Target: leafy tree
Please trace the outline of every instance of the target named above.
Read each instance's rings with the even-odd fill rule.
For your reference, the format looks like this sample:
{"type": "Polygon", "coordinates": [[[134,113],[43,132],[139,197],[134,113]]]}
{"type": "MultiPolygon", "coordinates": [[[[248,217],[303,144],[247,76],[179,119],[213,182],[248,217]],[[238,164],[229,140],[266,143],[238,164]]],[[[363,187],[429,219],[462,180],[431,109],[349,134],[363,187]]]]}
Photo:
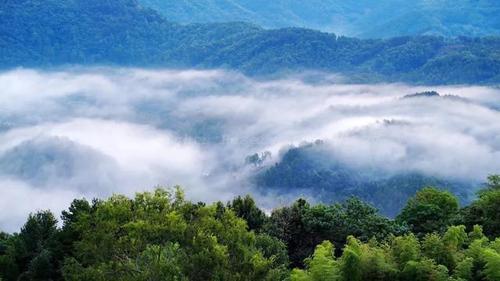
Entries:
{"type": "Polygon", "coordinates": [[[348,243],[344,249],[342,257],[340,259],[340,270],[344,280],[361,281],[362,279],[362,271],[360,270],[362,261],[361,259],[362,251],[360,242],[353,237],[351,235],[348,239],[348,243]]]}
{"type": "Polygon", "coordinates": [[[449,276],[448,275],[448,271],[446,267],[441,265],[437,265],[433,260],[425,259],[419,261],[412,261],[408,262],[402,272],[402,280],[409,281],[447,281],[449,276]]]}
{"type": "Polygon", "coordinates": [[[53,261],[53,258],[49,250],[43,249],[39,254],[32,259],[29,265],[28,270],[26,275],[29,276],[29,280],[50,280],[54,276],[56,268],[53,261]]]}
{"type": "Polygon", "coordinates": [[[391,250],[391,254],[396,262],[399,266],[399,269],[403,269],[409,261],[414,261],[420,259],[421,255],[420,243],[414,234],[411,233],[403,236],[393,237],[390,245],[391,250]]]}
{"type": "Polygon", "coordinates": [[[232,202],[228,204],[228,208],[232,209],[238,217],[244,219],[247,223],[250,230],[260,231],[267,220],[265,213],[257,207],[255,201],[249,194],[244,197],[238,196],[232,202]]]}
{"type": "Polygon", "coordinates": [[[422,251],[424,256],[434,261],[438,264],[446,266],[446,268],[454,268],[455,264],[454,255],[453,257],[454,252],[446,245],[441,236],[435,233],[428,234],[423,238],[422,245],[422,251]]]}
{"type": "Polygon", "coordinates": [[[361,245],[361,266],[359,270],[362,274],[362,280],[371,280],[376,281],[393,280],[397,279],[398,273],[398,269],[396,264],[391,256],[391,252],[385,245],[381,247],[375,240],[371,240],[367,243],[361,245]]]}
{"type": "Polygon", "coordinates": [[[306,280],[317,281],[329,281],[340,280],[338,265],[335,259],[334,252],[334,248],[333,244],[327,241],[325,241],[317,246],[312,258],[306,260],[306,270],[294,269],[291,274],[291,280],[294,281],[306,280]]]}
{"type": "Polygon", "coordinates": [[[266,227],[266,232],[282,241],[286,244],[288,251],[288,255],[292,266],[295,267],[302,266],[302,262],[304,258],[310,256],[316,244],[319,243],[315,238],[308,235],[304,218],[305,214],[310,207],[309,203],[302,199],[298,199],[291,207],[284,207],[273,211],[271,215],[269,224],[266,227]]]}
{"type": "Polygon", "coordinates": [[[500,234],[500,190],[490,190],[492,191],[487,191],[481,194],[479,200],[474,204],[481,210],[482,214],[482,225],[484,229],[485,234],[491,237],[498,237],[500,234]]]}
{"type": "Polygon", "coordinates": [[[462,247],[468,239],[467,233],[465,231],[465,226],[461,225],[457,226],[451,226],[447,229],[442,238],[443,241],[446,246],[449,250],[454,252],[458,252],[462,247]]]}
{"type": "Polygon", "coordinates": [[[479,198],[463,211],[464,223],[470,227],[477,224],[482,226],[486,235],[492,238],[500,236],[500,175],[493,175],[488,177],[488,181],[484,190],[480,190],[478,194],[479,198]]]}
{"type": "Polygon", "coordinates": [[[483,254],[485,259],[486,263],[484,271],[486,279],[486,280],[491,281],[499,281],[500,279],[500,254],[497,252],[493,250],[489,249],[485,249],[483,254]]]}
{"type": "Polygon", "coordinates": [[[288,256],[286,245],[282,241],[275,237],[271,236],[267,234],[257,234],[256,237],[256,247],[258,248],[265,258],[271,259],[275,265],[279,266],[283,265],[287,268],[289,263],[288,256]]]}
{"type": "Polygon", "coordinates": [[[93,211],[95,211],[95,206],[98,201],[94,201],[92,206],[87,200],[83,199],[74,199],[67,211],[63,211],[61,217],[63,224],[61,231],[58,234],[58,241],[60,242],[61,252],[59,254],[62,258],[75,256],[75,242],[82,239],[83,230],[77,228],[78,222],[80,220],[88,219],[93,211]]]}
{"type": "Polygon", "coordinates": [[[482,240],[486,238],[483,232],[483,227],[479,225],[474,225],[472,230],[468,235],[469,240],[473,241],[476,240],[482,240]]]}
{"type": "MultiPolygon", "coordinates": [[[[11,235],[1,232],[0,235],[0,278],[3,278],[3,280],[16,280],[20,273],[20,269],[17,261],[16,260],[19,251],[17,246],[18,244],[18,235],[11,235]]],[[[20,264],[22,268],[25,265],[20,264]]]]}
{"type": "Polygon", "coordinates": [[[421,236],[427,233],[431,233],[435,231],[442,232],[449,226],[458,214],[459,206],[457,198],[453,196],[450,192],[439,190],[431,187],[427,187],[418,192],[415,196],[410,199],[397,218],[398,221],[408,224],[413,233],[421,236]]]}
{"type": "Polygon", "coordinates": [[[470,257],[466,257],[461,261],[459,262],[454,270],[454,274],[453,275],[456,279],[463,280],[473,280],[474,259],[470,257]]]}
{"type": "Polygon", "coordinates": [[[59,252],[59,244],[57,240],[58,229],[57,228],[57,221],[52,213],[48,211],[42,211],[34,214],[30,214],[26,222],[18,235],[13,236],[9,242],[6,251],[7,255],[3,257],[5,265],[3,277],[9,278],[6,280],[14,280],[18,279],[25,280],[52,280],[60,278],[59,274],[57,271],[58,262],[56,256],[59,252]],[[10,270],[8,266],[14,266],[10,270]]]}

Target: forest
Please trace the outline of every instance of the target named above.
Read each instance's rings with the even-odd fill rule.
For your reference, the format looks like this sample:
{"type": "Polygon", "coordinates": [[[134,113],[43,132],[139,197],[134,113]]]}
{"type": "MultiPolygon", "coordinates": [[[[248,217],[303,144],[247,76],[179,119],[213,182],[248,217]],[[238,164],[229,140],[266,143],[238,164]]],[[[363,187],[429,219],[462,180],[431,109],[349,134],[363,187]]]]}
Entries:
{"type": "Polygon", "coordinates": [[[375,168],[367,169],[357,169],[350,167],[338,160],[328,152],[324,142],[319,140],[313,143],[306,143],[300,146],[291,148],[281,157],[280,162],[258,171],[252,180],[259,191],[265,194],[275,192],[282,194],[294,192],[308,194],[312,194],[315,199],[325,202],[341,201],[354,196],[370,204],[378,209],[381,214],[391,217],[395,217],[405,204],[408,198],[417,192],[423,186],[432,186],[452,192],[458,199],[461,204],[468,204],[474,195],[470,190],[475,190],[475,184],[467,181],[449,180],[413,171],[404,172],[393,174],[381,171],[375,168]],[[390,198],[386,194],[391,194],[390,198]]]}
{"type": "Polygon", "coordinates": [[[397,36],[416,35],[441,35],[446,37],[467,36],[477,37],[499,34],[499,20],[497,16],[500,10],[499,1],[491,0],[444,0],[436,1],[416,0],[412,1],[400,0],[385,0],[381,1],[365,0],[311,0],[307,1],[295,0],[276,0],[272,1],[260,0],[194,0],[174,1],[152,0],[137,0],[141,5],[155,9],[169,20],[181,23],[205,23],[242,21],[257,24],[266,28],[280,28],[292,26],[298,26],[363,38],[385,38],[397,36]]]}
{"type": "Polygon", "coordinates": [[[239,71],[252,76],[277,75],[311,70],[342,74],[348,82],[405,82],[416,84],[492,84],[500,82],[500,41],[498,37],[474,37],[406,36],[383,39],[358,39],[301,28],[265,29],[249,23],[176,24],[153,10],[142,7],[136,0],[115,0],[111,1],[91,0],[51,0],[42,2],[32,0],[14,1],[6,0],[0,7],[0,68],[29,67],[42,68],[72,65],[189,68],[208,69],[219,68],[239,71]]]}
{"type": "Polygon", "coordinates": [[[50,211],[39,211],[31,214],[18,233],[0,235],[0,280],[257,280],[453,280],[500,280],[500,175],[492,175],[478,193],[476,201],[462,208],[453,193],[430,187],[423,188],[410,198],[396,218],[390,219],[379,214],[375,208],[354,197],[335,204],[311,204],[302,198],[288,206],[277,207],[269,214],[260,209],[251,196],[237,197],[228,203],[218,202],[210,204],[187,201],[180,187],[161,189],[136,194],[133,199],[119,194],[103,200],[75,199],[66,211],[61,214],[61,224],[50,211]]]}

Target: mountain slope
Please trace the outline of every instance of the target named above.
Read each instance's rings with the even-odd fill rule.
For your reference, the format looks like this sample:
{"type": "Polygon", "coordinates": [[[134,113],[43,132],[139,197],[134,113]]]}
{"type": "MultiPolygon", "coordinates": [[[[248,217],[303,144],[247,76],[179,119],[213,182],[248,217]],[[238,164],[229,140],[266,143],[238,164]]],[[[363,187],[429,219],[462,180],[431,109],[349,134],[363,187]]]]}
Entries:
{"type": "Polygon", "coordinates": [[[449,36],[477,36],[500,35],[500,18],[497,16],[500,12],[500,2],[489,0],[466,0],[452,1],[448,0],[434,1],[422,1],[416,1],[413,7],[411,6],[407,9],[403,9],[379,21],[374,20],[371,25],[369,24],[363,25],[363,30],[356,35],[364,37],[389,37],[393,36],[419,34],[449,36]]]}
{"type": "Polygon", "coordinates": [[[340,32],[339,26],[346,26],[348,22],[354,20],[357,12],[362,13],[376,2],[370,0],[358,1],[312,0],[306,2],[293,0],[278,0],[274,1],[256,0],[189,0],[179,1],[157,0],[139,0],[144,7],[150,7],[158,11],[170,20],[182,23],[215,23],[241,21],[257,24],[269,28],[296,27],[305,27],[315,29],[319,29],[336,32],[340,32]]]}
{"type": "Polygon", "coordinates": [[[338,33],[350,36],[359,36],[368,38],[410,35],[476,36],[495,35],[500,34],[500,20],[497,16],[500,12],[500,2],[492,0],[450,0],[428,1],[385,0],[381,1],[367,0],[312,0],[308,1],[292,0],[276,0],[272,1],[256,0],[186,0],[180,1],[158,0],[139,0],[142,5],[157,10],[170,20],[183,23],[205,23],[243,21],[260,25],[269,28],[296,27],[303,27],[338,33]]]}
{"type": "Polygon", "coordinates": [[[166,31],[170,25],[156,13],[142,9],[132,0],[108,1],[64,1],[56,0],[40,1],[30,0],[12,1],[8,0],[0,7],[0,52],[2,60],[2,65],[35,65],[70,63],[92,63],[121,62],[125,64],[139,60],[145,60],[149,57],[153,58],[161,52],[160,47],[167,37],[166,31]]]}
{"type": "Polygon", "coordinates": [[[389,173],[375,169],[364,169],[354,168],[338,160],[329,153],[324,151],[321,144],[311,144],[287,150],[279,162],[272,166],[266,167],[255,176],[255,183],[263,193],[292,194],[302,194],[324,202],[336,202],[344,200],[352,196],[358,197],[374,205],[385,215],[392,217],[398,214],[409,198],[422,188],[426,186],[434,186],[451,191],[458,196],[463,203],[468,203],[472,196],[475,185],[471,182],[456,181],[425,175],[416,171],[396,172],[389,173]]]}
{"type": "Polygon", "coordinates": [[[0,67],[5,69],[20,66],[37,67],[58,66],[67,64],[197,68],[223,68],[241,71],[253,75],[273,74],[294,71],[317,70],[345,74],[347,80],[357,82],[402,81],[414,83],[442,84],[461,83],[497,83],[500,79],[500,38],[471,39],[467,38],[450,39],[428,36],[370,40],[338,37],[333,34],[297,28],[266,30],[247,24],[214,24],[180,25],[169,22],[152,10],[143,8],[134,0],[99,1],[95,0],[52,0],[41,2],[35,0],[9,1],[0,7],[0,67]]]}

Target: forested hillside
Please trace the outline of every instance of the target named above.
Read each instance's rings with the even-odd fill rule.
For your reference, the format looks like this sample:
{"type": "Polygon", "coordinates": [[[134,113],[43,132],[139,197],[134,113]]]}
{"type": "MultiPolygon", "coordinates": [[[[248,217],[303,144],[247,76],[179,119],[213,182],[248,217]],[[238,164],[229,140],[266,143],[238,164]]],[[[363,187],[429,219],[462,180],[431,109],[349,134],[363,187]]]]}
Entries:
{"type": "Polygon", "coordinates": [[[276,0],[272,1],[256,0],[188,0],[180,1],[158,0],[138,0],[143,6],[154,8],[170,20],[185,23],[204,23],[242,21],[253,23],[269,28],[296,27],[303,27],[339,33],[344,35],[374,38],[411,35],[474,36],[498,35],[500,30],[500,21],[497,16],[500,11],[500,4],[493,0],[450,0],[432,1],[418,0],[414,1],[398,0],[385,0],[381,1],[365,0],[311,0],[307,1],[293,0],[276,0]]]}
{"type": "Polygon", "coordinates": [[[347,81],[362,82],[387,81],[404,81],[417,84],[494,83],[500,81],[500,39],[496,37],[447,39],[439,37],[425,36],[364,40],[336,36],[332,34],[297,28],[266,30],[247,24],[178,25],[170,22],[152,10],[141,7],[135,0],[100,1],[96,0],[51,0],[42,2],[33,0],[14,1],[8,0],[0,8],[0,66],[5,69],[15,67],[50,67],[70,64],[139,66],[189,68],[223,68],[243,71],[248,74],[256,75],[315,70],[340,73],[347,77],[347,81]]]}
{"type": "Polygon", "coordinates": [[[452,191],[462,203],[468,203],[473,195],[474,183],[465,181],[454,181],[442,179],[416,172],[396,173],[388,173],[374,168],[368,169],[352,168],[338,160],[333,155],[322,148],[323,144],[319,142],[315,144],[309,144],[290,149],[282,156],[281,161],[258,172],[254,179],[256,185],[261,192],[273,194],[300,193],[324,202],[337,202],[353,196],[360,198],[378,208],[382,214],[391,217],[395,217],[410,197],[423,186],[433,186],[452,191]]]}
{"type": "Polygon", "coordinates": [[[0,281],[500,281],[500,13],[500,0],[0,0],[0,281]]]}
{"type": "Polygon", "coordinates": [[[379,215],[376,209],[354,197],[340,204],[324,205],[312,205],[301,198],[291,205],[273,210],[270,215],[266,215],[249,196],[236,198],[226,204],[219,202],[211,204],[188,202],[180,189],[158,189],[153,192],[139,193],[132,199],[119,195],[103,200],[76,199],[62,215],[62,227],[58,226],[56,217],[48,211],[40,211],[29,216],[18,234],[0,233],[0,279],[8,281],[21,280],[219,280],[404,280],[482,280],[489,281],[498,280],[500,273],[500,176],[490,176],[487,184],[478,194],[478,199],[468,206],[460,208],[457,198],[448,192],[429,187],[423,189],[410,199],[394,221],[379,215]]]}

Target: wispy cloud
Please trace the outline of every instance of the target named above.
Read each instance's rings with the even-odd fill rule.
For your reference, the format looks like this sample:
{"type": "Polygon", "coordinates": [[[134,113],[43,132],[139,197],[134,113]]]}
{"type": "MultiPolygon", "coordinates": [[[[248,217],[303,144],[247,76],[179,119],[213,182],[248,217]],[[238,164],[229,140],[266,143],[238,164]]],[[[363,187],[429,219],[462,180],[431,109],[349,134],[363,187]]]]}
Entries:
{"type": "Polygon", "coordinates": [[[191,200],[228,200],[235,194],[252,191],[246,180],[252,171],[244,166],[244,157],[255,152],[272,151],[274,161],[279,161],[280,150],[289,145],[319,139],[325,140],[331,157],[357,168],[375,167],[390,173],[413,171],[448,178],[478,181],[493,172],[500,172],[500,90],[486,87],[414,87],[401,84],[354,85],[337,84],[337,79],[318,79],[313,83],[306,77],[297,76],[273,80],[257,81],[239,74],[220,71],[186,71],[101,68],[97,69],[71,69],[47,72],[21,69],[0,74],[0,206],[3,210],[0,219],[0,229],[15,230],[31,210],[50,208],[57,212],[66,207],[73,197],[107,196],[113,192],[129,194],[158,185],[184,185],[191,200]],[[455,95],[461,97],[414,98],[402,99],[404,95],[433,89],[444,95],[455,95]]]}

